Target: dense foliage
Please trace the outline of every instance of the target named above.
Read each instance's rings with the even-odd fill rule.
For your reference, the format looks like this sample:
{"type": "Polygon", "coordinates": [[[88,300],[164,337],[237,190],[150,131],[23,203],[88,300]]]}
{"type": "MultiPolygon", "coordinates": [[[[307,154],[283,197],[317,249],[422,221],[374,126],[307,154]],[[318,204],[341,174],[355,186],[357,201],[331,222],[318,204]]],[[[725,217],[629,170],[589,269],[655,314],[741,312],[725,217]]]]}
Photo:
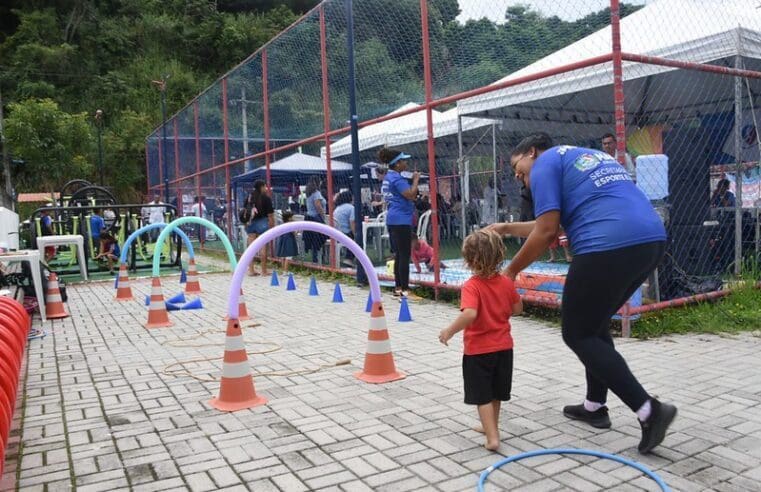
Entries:
{"type": "MultiPolygon", "coordinates": [[[[0,5],[0,84],[5,112],[5,137],[11,154],[18,163],[12,166],[16,191],[50,191],[72,177],[96,179],[98,128],[93,117],[96,109],[104,110],[102,129],[106,182],[124,199],[134,199],[145,186],[145,137],[161,122],[160,93],[155,82],[168,74],[167,101],[169,115],[186,105],[190,99],[297,19],[298,15],[317,4],[316,0],[105,0],[13,0],[0,5]]],[[[485,19],[458,23],[459,8],[456,0],[433,0],[429,1],[432,56],[436,95],[450,94],[489,83],[610,23],[608,8],[573,22],[545,17],[523,6],[511,6],[505,13],[506,22],[497,24],[485,19]]],[[[419,100],[422,92],[422,58],[419,29],[403,28],[420,22],[417,0],[355,0],[356,17],[358,82],[364,107],[391,108],[410,100],[419,100]],[[394,80],[395,91],[387,91],[387,80],[394,80]]],[[[292,67],[284,61],[278,69],[284,76],[308,69],[316,77],[304,78],[304,87],[291,83],[273,91],[270,104],[278,117],[307,132],[321,129],[321,101],[305,101],[305,94],[315,93],[315,80],[319,80],[319,58],[307,61],[291,56],[292,67]]],[[[330,60],[331,87],[345,87],[345,60],[330,60]]],[[[344,27],[328,24],[329,35],[334,47],[345,43],[344,27]]],[[[339,109],[343,106],[341,90],[332,96],[339,109]]],[[[622,5],[623,16],[636,8],[622,5]]],[[[342,2],[332,2],[331,8],[340,9],[342,2]]],[[[316,37],[318,26],[310,26],[316,37]]]]}

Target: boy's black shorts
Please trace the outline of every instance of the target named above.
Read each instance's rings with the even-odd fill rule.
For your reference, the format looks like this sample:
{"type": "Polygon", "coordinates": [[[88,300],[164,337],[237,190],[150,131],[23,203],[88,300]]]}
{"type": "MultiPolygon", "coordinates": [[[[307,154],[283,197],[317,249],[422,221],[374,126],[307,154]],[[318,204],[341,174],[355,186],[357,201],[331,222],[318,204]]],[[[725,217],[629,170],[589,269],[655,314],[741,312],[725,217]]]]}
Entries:
{"type": "Polygon", "coordinates": [[[476,355],[463,355],[462,367],[464,382],[465,404],[481,405],[489,403],[494,400],[510,401],[513,366],[513,349],[496,352],[476,355]]]}

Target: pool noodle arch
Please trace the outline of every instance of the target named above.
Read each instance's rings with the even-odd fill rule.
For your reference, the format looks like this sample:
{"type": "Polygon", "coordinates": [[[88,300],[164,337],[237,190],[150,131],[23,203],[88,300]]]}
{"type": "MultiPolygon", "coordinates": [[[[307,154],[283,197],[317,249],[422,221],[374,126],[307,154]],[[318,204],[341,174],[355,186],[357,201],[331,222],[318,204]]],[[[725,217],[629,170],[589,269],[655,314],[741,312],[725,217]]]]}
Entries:
{"type": "Polygon", "coordinates": [[[368,276],[372,302],[381,302],[381,295],[380,284],[376,275],[374,275],[374,268],[371,261],[363,249],[349,237],[336,229],[322,223],[307,221],[285,223],[268,230],[255,239],[246,249],[234,271],[230,287],[230,293],[228,303],[228,315],[230,319],[238,319],[238,313],[240,291],[244,276],[250,263],[264,246],[271,241],[285,234],[300,231],[310,231],[326,235],[337,241],[351,251],[359,261],[366,272],[373,272],[373,274],[368,276]]]}
{"type": "MultiPolygon", "coordinates": [[[[122,263],[126,262],[127,255],[132,242],[139,237],[139,235],[152,230],[166,227],[168,225],[164,223],[157,223],[155,224],[150,224],[142,227],[132,233],[127,239],[122,247],[119,260],[122,263]]],[[[182,230],[178,229],[175,232],[184,242],[188,250],[188,254],[190,258],[194,258],[194,250],[191,242],[189,238],[182,230]]]]}

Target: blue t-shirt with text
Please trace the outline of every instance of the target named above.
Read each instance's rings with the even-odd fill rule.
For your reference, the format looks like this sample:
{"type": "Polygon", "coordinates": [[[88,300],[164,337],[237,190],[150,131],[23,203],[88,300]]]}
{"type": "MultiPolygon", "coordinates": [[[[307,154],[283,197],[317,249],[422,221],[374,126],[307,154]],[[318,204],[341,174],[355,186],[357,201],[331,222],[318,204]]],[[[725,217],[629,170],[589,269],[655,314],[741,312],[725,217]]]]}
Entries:
{"type": "Polygon", "coordinates": [[[598,150],[563,145],[550,148],[538,157],[530,172],[530,182],[536,217],[553,210],[560,210],[560,221],[568,237],[574,254],[580,254],[611,250],[656,241],[665,241],[666,235],[663,223],[644,194],[635,185],[626,169],[608,154],[598,150]]]}
{"type": "Polygon", "coordinates": [[[413,202],[402,195],[402,193],[411,187],[405,178],[398,172],[393,170],[389,170],[386,175],[382,184],[381,190],[384,200],[388,205],[386,220],[387,225],[412,225],[415,207],[413,202]]]}

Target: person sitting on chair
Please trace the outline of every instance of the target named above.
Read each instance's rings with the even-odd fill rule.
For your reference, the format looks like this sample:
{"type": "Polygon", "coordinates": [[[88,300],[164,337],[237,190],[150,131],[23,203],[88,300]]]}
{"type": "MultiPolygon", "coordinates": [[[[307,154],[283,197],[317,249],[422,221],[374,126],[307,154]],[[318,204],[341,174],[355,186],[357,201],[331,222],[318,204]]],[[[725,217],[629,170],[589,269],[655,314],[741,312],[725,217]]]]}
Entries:
{"type": "Polygon", "coordinates": [[[735,207],[736,203],[735,194],[729,191],[730,185],[729,179],[721,178],[717,184],[717,186],[712,195],[710,203],[710,206],[715,208],[724,207],[731,208],[735,207]]]}

